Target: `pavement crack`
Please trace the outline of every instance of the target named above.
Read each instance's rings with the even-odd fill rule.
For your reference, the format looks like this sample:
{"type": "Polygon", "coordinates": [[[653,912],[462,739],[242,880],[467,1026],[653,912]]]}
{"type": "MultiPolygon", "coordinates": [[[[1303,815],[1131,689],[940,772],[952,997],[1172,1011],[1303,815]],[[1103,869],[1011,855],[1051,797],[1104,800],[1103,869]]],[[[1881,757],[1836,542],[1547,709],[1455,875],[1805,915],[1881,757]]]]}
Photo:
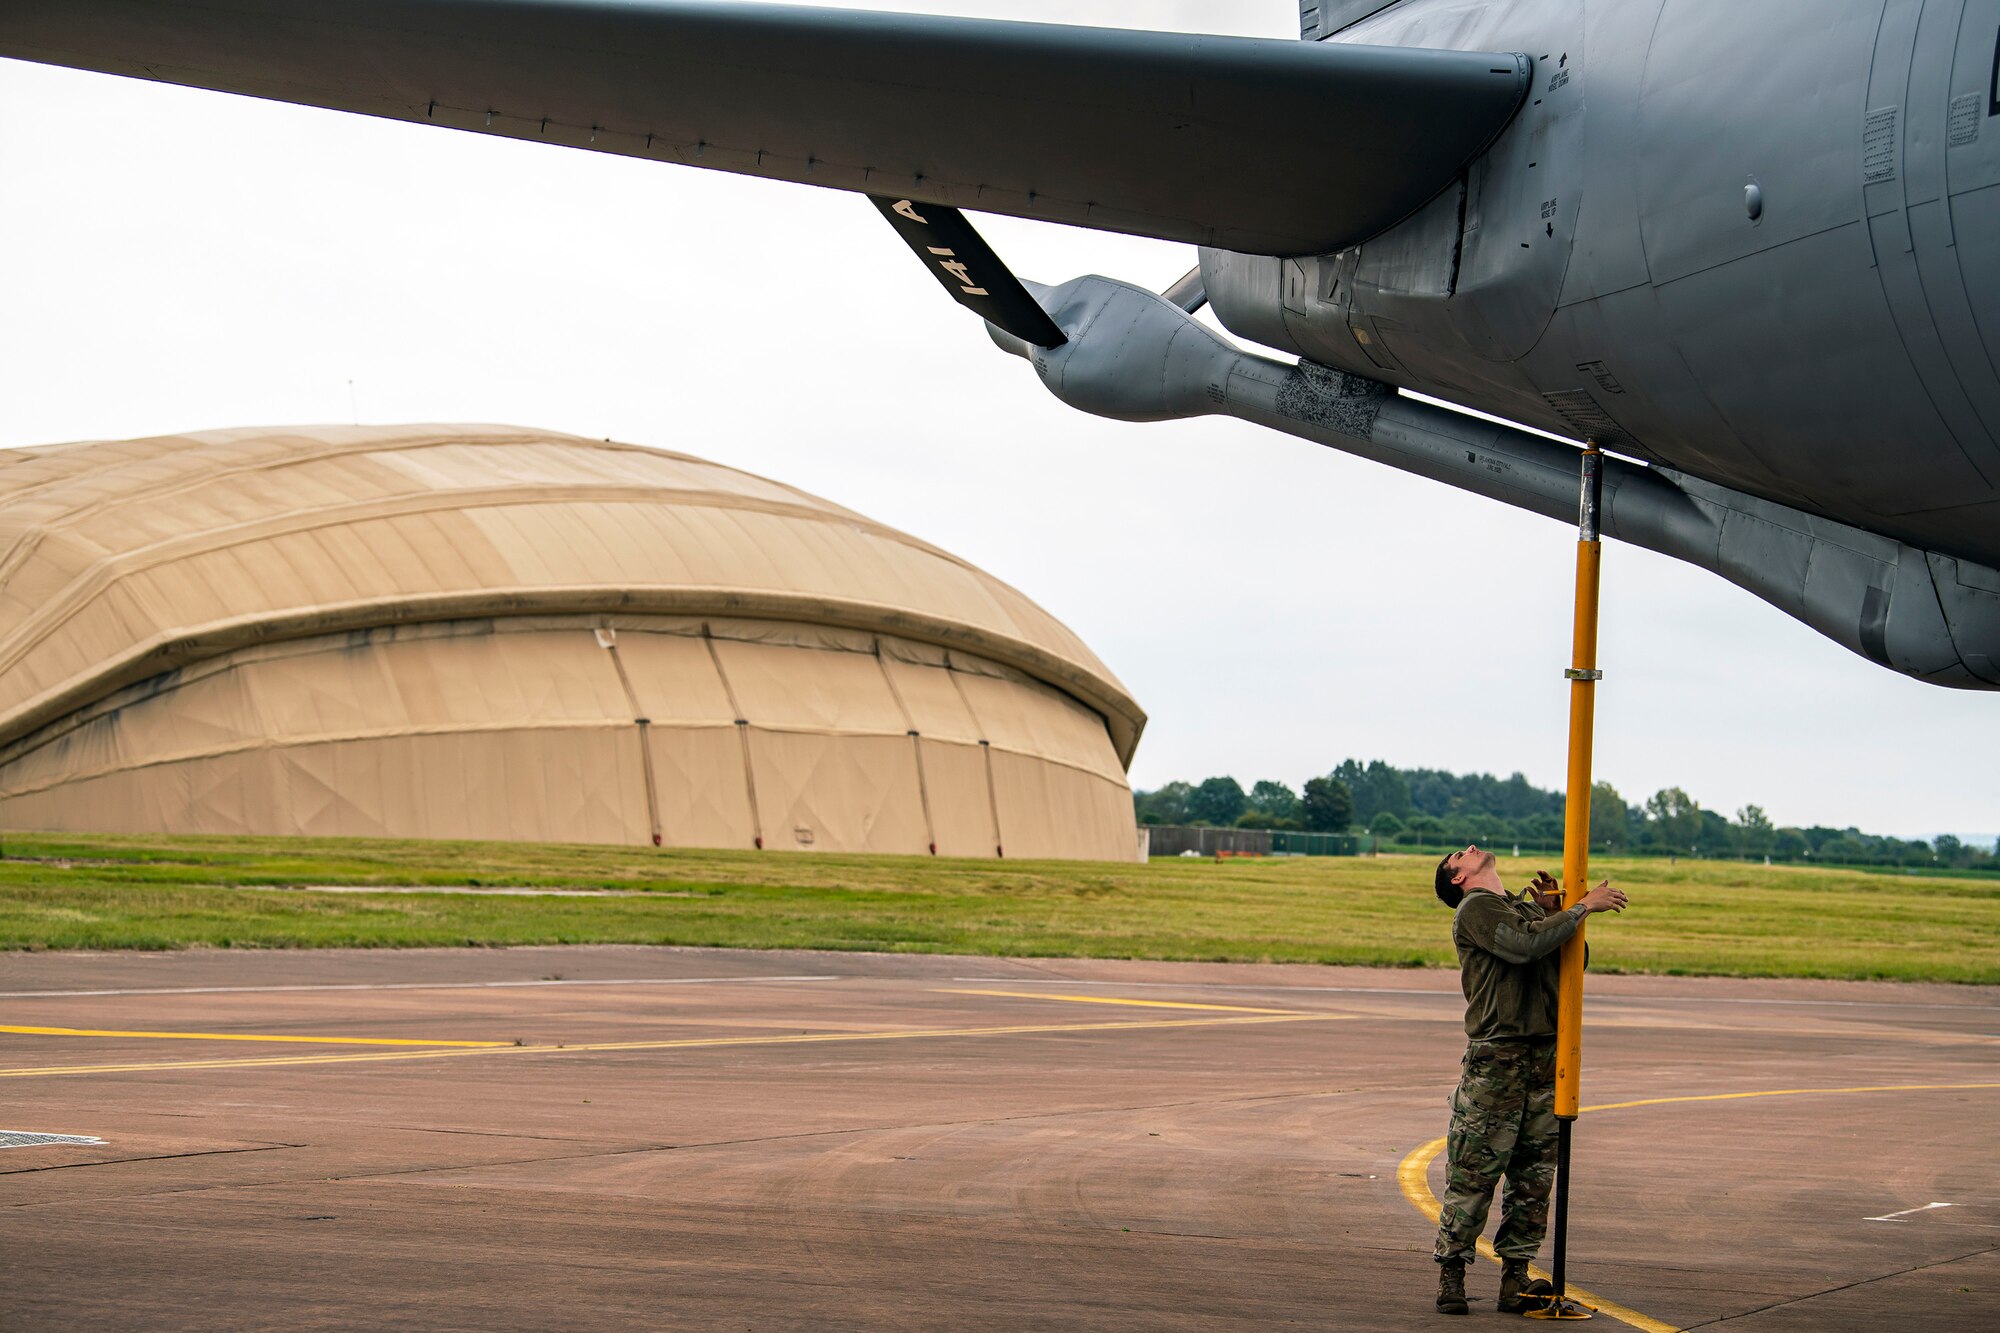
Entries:
{"type": "Polygon", "coordinates": [[[570,1136],[501,1131],[483,1131],[474,1129],[450,1128],[396,1124],[374,1125],[374,1129],[418,1133],[486,1137],[525,1141],[563,1143],[589,1143],[590,1139],[570,1136]]]}
{"type": "Polygon", "coordinates": [[[1024,958],[1015,958],[1004,960],[1026,969],[1068,982],[1072,981],[1085,984],[1087,979],[1077,977],[1060,967],[1046,961],[1024,958]]]}
{"type": "Polygon", "coordinates": [[[1716,1326],[1774,1310],[1802,1304],[1829,1295],[1917,1272],[1945,1266],[2000,1249],[2000,1244],[1980,1247],[1962,1254],[1917,1264],[1898,1270],[1829,1287],[1821,1290],[1683,1326],[1683,1333],[1688,1333],[1697,1328],[1716,1326]]]}
{"type": "Polygon", "coordinates": [[[279,1143],[237,1148],[217,1149],[123,1157],[95,1161],[75,1162],[0,1170],[0,1175],[10,1175],[91,1168],[139,1162],[154,1162],[210,1156],[256,1153],[294,1149],[307,1145],[279,1143]]]}
{"type": "Polygon", "coordinates": [[[344,1173],[326,1176],[325,1180],[338,1182],[374,1180],[398,1177],[447,1173],[457,1171],[472,1171],[502,1167],[594,1159],[673,1150],[677,1144],[651,1144],[586,1152],[506,1159],[498,1161],[442,1164],[431,1166],[406,1166],[374,1172],[344,1173]]]}

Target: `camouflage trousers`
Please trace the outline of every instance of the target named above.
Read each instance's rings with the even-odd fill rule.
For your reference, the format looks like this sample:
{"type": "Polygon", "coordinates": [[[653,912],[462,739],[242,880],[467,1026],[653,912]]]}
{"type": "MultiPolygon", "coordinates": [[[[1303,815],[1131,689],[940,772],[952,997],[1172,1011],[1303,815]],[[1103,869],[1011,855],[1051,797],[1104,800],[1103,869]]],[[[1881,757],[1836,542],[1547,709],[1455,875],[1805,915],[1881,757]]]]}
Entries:
{"type": "Polygon", "coordinates": [[[1440,1261],[1472,1257],[1485,1223],[1496,1184],[1506,1178],[1494,1248],[1502,1258],[1533,1259],[1547,1228],[1549,1198],[1554,1180],[1558,1124],[1553,1112],[1555,1053],[1553,1042],[1475,1041],[1468,1044],[1461,1079],[1452,1099],[1452,1115],[1447,1138],[1447,1173],[1434,1256],[1440,1261]]]}

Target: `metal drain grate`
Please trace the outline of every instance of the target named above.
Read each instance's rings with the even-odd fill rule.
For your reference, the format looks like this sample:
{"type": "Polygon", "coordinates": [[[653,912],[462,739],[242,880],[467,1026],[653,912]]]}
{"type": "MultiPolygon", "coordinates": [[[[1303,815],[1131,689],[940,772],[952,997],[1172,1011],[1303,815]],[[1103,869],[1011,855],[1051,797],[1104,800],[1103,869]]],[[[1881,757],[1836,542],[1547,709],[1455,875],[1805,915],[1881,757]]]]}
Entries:
{"type": "Polygon", "coordinates": [[[20,1131],[0,1130],[0,1149],[37,1146],[66,1145],[101,1145],[104,1139],[90,1136],[55,1134],[20,1131]]]}

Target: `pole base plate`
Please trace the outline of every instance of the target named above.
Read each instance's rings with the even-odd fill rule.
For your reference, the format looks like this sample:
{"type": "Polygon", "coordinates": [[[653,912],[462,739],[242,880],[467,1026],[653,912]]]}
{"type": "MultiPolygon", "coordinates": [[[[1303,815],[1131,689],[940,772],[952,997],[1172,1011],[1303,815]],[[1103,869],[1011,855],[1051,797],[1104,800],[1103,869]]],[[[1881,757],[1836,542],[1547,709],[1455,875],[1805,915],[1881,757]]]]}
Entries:
{"type": "Polygon", "coordinates": [[[1549,1300],[1542,1308],[1521,1312],[1524,1318],[1542,1320],[1587,1320],[1594,1317],[1596,1308],[1575,1300],[1561,1298],[1549,1300]]]}

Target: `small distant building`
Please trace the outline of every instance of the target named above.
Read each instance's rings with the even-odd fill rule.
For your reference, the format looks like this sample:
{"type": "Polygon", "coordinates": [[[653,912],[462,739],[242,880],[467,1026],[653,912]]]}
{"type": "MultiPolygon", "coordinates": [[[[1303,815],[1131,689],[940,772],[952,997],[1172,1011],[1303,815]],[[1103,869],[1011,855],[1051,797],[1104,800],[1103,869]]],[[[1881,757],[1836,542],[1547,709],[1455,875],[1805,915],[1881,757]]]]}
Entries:
{"type": "Polygon", "coordinates": [[[482,425],[238,430],[0,451],[0,825],[12,829],[499,839],[700,847],[1133,860],[1137,845],[1126,769],[1146,719],[1120,683],[1075,635],[1018,591],[936,547],[791,487],[682,454],[538,431],[482,425]]]}

